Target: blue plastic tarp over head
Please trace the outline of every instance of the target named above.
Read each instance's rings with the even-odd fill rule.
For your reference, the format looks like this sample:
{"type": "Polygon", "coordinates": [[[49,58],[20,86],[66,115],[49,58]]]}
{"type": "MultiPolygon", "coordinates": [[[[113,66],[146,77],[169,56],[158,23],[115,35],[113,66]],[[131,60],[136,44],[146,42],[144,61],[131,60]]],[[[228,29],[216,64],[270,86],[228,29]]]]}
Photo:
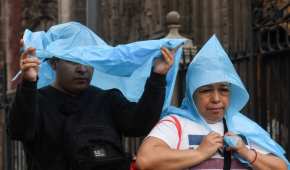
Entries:
{"type": "MultiPolygon", "coordinates": [[[[92,66],[94,70],[93,78],[91,84],[100,88],[105,89],[117,88],[121,90],[124,95],[131,101],[137,101],[143,92],[145,83],[150,74],[153,62],[154,59],[161,56],[161,47],[166,47],[170,49],[176,48],[183,44],[185,40],[183,39],[165,39],[141,41],[126,44],[118,45],[114,47],[109,45],[87,27],[77,22],[71,22],[53,26],[47,31],[32,32],[26,29],[23,38],[24,44],[24,48],[32,47],[36,48],[36,56],[42,61],[39,72],[38,88],[46,86],[52,83],[55,78],[55,73],[52,69],[47,61],[53,57],[86,65],[92,66]]],[[[168,101],[165,102],[164,107],[169,105],[173,90],[174,83],[182,51],[180,47],[175,54],[174,65],[170,70],[166,77],[167,81],[166,93],[168,101]]]]}

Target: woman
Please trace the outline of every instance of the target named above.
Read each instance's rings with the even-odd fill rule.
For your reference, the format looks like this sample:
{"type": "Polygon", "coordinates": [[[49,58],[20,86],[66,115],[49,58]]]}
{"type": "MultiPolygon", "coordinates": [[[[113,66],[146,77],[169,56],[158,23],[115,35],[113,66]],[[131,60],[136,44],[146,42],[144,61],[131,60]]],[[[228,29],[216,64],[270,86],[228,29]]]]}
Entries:
{"type": "Polygon", "coordinates": [[[273,141],[265,131],[254,122],[238,112],[244,107],[248,100],[249,96],[230,60],[215,36],[213,36],[204,46],[194,58],[188,69],[186,79],[186,95],[180,108],[172,107],[168,107],[163,113],[163,118],[150,133],[141,146],[138,152],[137,159],[137,166],[141,169],[164,169],[168,170],[173,169],[243,169],[268,170],[289,169],[289,164],[287,160],[283,155],[284,151],[277,143],[273,141]]]}

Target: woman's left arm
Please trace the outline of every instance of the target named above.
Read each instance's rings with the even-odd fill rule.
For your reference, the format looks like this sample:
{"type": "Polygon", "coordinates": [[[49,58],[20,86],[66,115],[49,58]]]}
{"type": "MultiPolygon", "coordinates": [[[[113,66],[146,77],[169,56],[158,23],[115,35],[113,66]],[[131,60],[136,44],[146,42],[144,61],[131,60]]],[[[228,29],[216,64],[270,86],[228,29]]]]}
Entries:
{"type": "Polygon", "coordinates": [[[237,150],[236,151],[237,153],[245,159],[249,161],[251,165],[254,170],[274,170],[272,169],[279,170],[287,170],[287,167],[285,162],[280,158],[272,154],[266,154],[260,153],[257,151],[253,149],[250,149],[245,146],[244,147],[237,150]]]}
{"type": "Polygon", "coordinates": [[[233,136],[238,137],[238,139],[235,145],[235,147],[231,146],[230,149],[237,153],[243,158],[248,161],[254,170],[274,170],[272,169],[279,170],[287,170],[287,166],[284,160],[272,154],[265,154],[258,151],[253,148],[248,148],[245,144],[242,139],[235,134],[230,132],[229,132],[225,135],[228,136],[233,136]]]}

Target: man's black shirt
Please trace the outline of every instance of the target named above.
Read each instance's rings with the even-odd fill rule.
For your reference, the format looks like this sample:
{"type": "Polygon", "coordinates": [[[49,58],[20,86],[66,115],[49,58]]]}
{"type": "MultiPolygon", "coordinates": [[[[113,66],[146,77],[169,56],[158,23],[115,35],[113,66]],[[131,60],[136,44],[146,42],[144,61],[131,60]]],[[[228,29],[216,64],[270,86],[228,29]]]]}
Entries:
{"type": "Polygon", "coordinates": [[[147,134],[159,119],[165,95],[165,76],[154,73],[152,73],[145,86],[144,92],[138,103],[128,101],[119,90],[115,89],[107,90],[102,90],[91,86],[81,94],[77,96],[72,96],[58,90],[50,86],[37,90],[36,86],[36,82],[29,82],[25,81],[18,86],[15,99],[10,112],[8,123],[8,131],[13,140],[20,140],[23,144],[25,151],[29,170],[67,170],[67,162],[64,155],[64,128],[66,119],[71,115],[80,112],[83,114],[95,114],[106,115],[106,123],[113,128],[120,141],[122,135],[129,136],[142,136],[147,134]]]}

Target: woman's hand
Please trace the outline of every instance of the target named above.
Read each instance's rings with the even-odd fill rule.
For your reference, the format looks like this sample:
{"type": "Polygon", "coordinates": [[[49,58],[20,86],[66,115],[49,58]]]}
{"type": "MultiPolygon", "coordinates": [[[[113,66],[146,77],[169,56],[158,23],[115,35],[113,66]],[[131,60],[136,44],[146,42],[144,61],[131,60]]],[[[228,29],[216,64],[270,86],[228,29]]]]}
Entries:
{"type": "Polygon", "coordinates": [[[219,134],[215,132],[212,132],[203,138],[203,139],[201,143],[197,149],[195,149],[201,153],[204,157],[204,160],[208,159],[214,155],[217,151],[219,149],[223,149],[223,137],[219,134]]]}
{"type": "Polygon", "coordinates": [[[248,161],[251,162],[255,159],[257,153],[256,152],[256,151],[249,149],[243,141],[241,137],[231,132],[228,132],[224,135],[230,137],[231,137],[235,140],[234,144],[231,144],[228,148],[227,146],[227,150],[231,150],[235,152],[248,161]]]}

